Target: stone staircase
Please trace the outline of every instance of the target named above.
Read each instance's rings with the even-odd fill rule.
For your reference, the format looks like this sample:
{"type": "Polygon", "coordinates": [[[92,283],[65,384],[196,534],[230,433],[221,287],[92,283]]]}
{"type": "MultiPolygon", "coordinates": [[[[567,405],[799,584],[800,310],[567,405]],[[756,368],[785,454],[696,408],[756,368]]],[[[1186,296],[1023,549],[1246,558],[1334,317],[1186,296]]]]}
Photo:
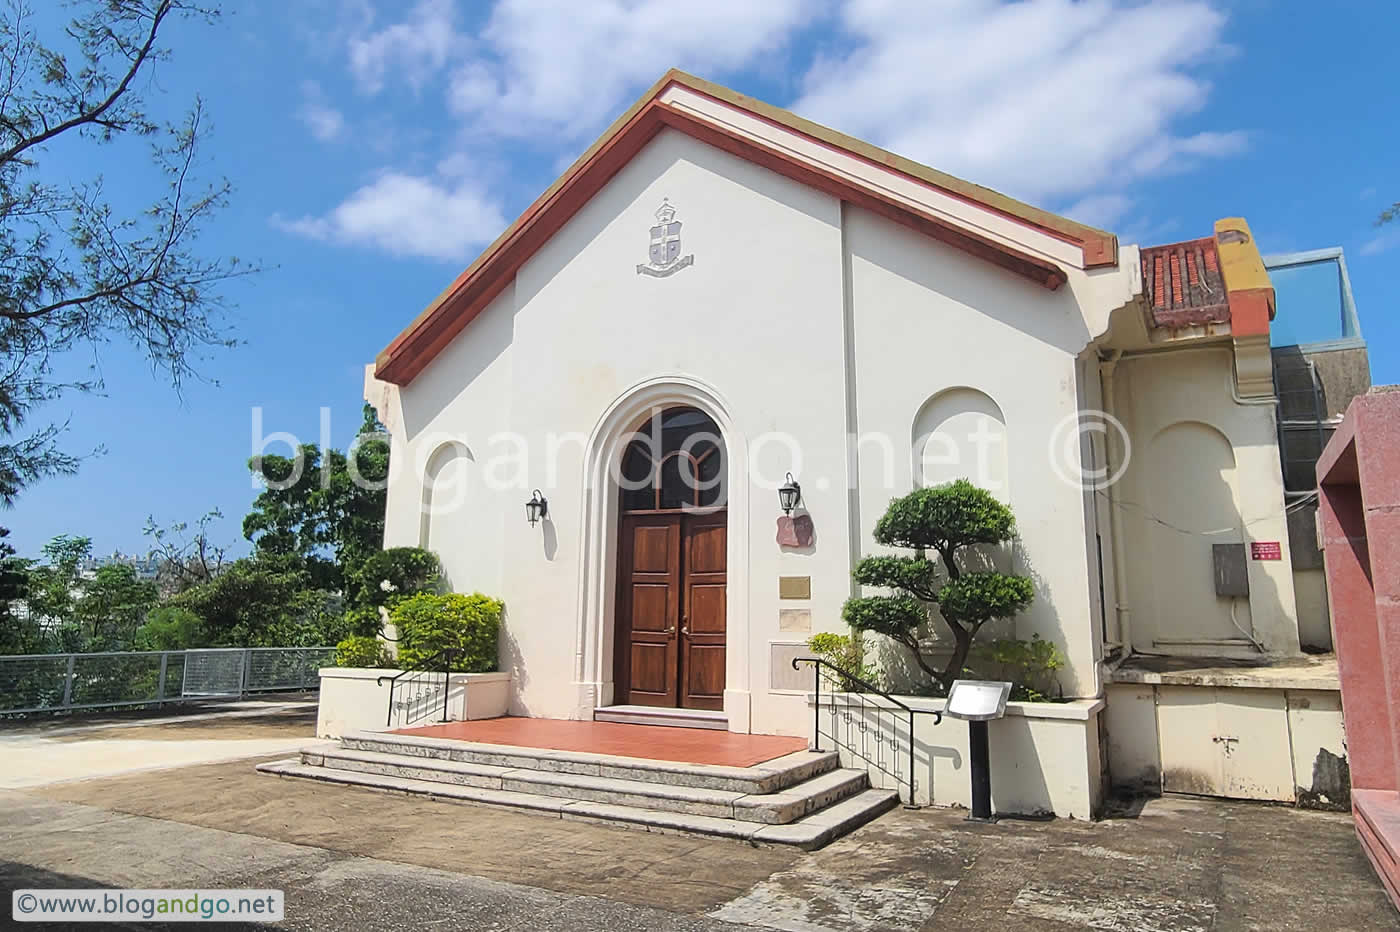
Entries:
{"type": "Polygon", "coordinates": [[[571,820],[592,821],[646,830],[725,837],[757,844],[783,844],[816,849],[896,806],[897,792],[871,788],[864,770],[840,769],[837,753],[801,751],[750,767],[702,765],[526,747],[484,744],[387,733],[353,732],[342,737],[337,748],[304,750],[299,758],[260,764],[260,772],[425,796],[430,798],[521,809],[571,820]]]}

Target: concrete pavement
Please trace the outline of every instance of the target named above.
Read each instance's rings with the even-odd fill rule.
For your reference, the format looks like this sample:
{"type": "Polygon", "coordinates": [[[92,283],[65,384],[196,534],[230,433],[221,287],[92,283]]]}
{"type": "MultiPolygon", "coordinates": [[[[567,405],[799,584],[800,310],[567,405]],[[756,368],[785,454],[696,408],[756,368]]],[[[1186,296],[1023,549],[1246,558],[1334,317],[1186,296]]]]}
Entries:
{"type": "MultiPolygon", "coordinates": [[[[992,826],[972,824],[952,810],[896,811],[813,854],[541,818],[528,814],[279,779],[254,773],[248,760],[0,790],[0,886],[271,887],[287,891],[287,929],[410,928],[698,930],[760,928],[822,932],[1015,928],[1043,932],[1079,930],[1287,930],[1400,928],[1358,845],[1349,815],[1177,797],[1126,806],[1103,823],[1007,821],[992,826]]],[[[284,722],[177,726],[188,741],[281,740],[279,729],[300,727],[284,722]]]]}

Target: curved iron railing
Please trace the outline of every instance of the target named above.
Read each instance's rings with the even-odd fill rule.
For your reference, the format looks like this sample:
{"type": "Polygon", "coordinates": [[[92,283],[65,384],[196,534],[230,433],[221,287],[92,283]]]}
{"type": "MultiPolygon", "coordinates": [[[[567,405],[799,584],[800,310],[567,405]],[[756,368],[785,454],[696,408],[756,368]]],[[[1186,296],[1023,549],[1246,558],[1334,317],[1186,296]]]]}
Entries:
{"type": "Polygon", "coordinates": [[[792,660],[793,670],[800,670],[799,663],[811,664],[814,672],[814,750],[821,750],[821,738],[828,738],[838,751],[843,750],[867,763],[867,770],[873,767],[904,785],[907,796],[905,808],[918,808],[916,800],[916,763],[914,741],[914,718],[917,713],[935,715],[935,726],[942,722],[942,712],[915,709],[858,676],[821,658],[797,657],[792,660]],[[883,718],[886,714],[893,723],[903,722],[907,729],[902,748],[897,724],[886,732],[883,718]],[[829,717],[822,714],[822,681],[827,683],[830,700],[829,717]],[[843,709],[838,709],[837,693],[843,696],[843,709]],[[822,730],[825,716],[829,730],[822,730]],[[907,760],[907,775],[902,771],[907,760]],[[874,696],[888,704],[883,706],[874,696]]]}
{"type": "Polygon", "coordinates": [[[390,685],[386,727],[402,727],[420,722],[438,709],[440,698],[441,722],[447,722],[450,678],[452,662],[463,650],[459,648],[447,648],[431,656],[415,669],[404,670],[393,676],[379,676],[376,681],[381,686],[387,679],[390,685]]]}

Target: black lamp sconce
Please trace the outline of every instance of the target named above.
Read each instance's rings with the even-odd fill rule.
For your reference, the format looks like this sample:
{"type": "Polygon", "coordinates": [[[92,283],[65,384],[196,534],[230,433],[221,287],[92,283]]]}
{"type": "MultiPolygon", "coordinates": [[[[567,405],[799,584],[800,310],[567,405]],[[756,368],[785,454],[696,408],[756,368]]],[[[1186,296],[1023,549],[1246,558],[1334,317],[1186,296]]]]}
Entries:
{"type": "Polygon", "coordinates": [[[790,514],[802,501],[800,484],[794,480],[792,475],[789,471],[786,476],[786,481],[778,490],[780,505],[785,514],[790,514]]]}
{"type": "Polygon", "coordinates": [[[529,524],[533,527],[542,519],[548,516],[548,502],[538,489],[534,489],[532,498],[525,505],[529,524]]]}

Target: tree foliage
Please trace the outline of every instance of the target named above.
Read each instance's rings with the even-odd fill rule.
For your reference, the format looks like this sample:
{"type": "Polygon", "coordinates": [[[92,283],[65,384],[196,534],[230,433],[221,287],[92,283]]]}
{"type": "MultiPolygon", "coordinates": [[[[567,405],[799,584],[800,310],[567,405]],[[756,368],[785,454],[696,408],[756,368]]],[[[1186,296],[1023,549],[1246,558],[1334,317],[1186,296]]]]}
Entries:
{"type": "Polygon", "coordinates": [[[83,578],[79,597],[74,607],[74,619],[80,627],[88,651],[131,649],[137,629],[144,623],[147,614],[158,602],[158,592],[155,581],[139,579],[134,568],[124,564],[109,564],[97,568],[90,578],[83,578]]]}
{"type": "MultiPolygon", "coordinates": [[[[40,37],[34,9],[24,0],[10,0],[0,16],[0,501],[9,506],[23,487],[42,477],[75,471],[80,458],[59,448],[61,424],[28,425],[35,408],[73,391],[100,391],[102,377],[62,378],[55,371],[56,359],[72,350],[116,342],[129,343],[177,387],[198,375],[197,367],[210,349],[232,345],[223,317],[222,284],[252,270],[234,258],[207,258],[197,248],[198,235],[229,198],[229,182],[202,183],[197,177],[197,156],[207,128],[202,102],[196,97],[183,120],[162,124],[147,112],[154,66],[170,52],[160,43],[171,21],[183,17],[212,18],[216,12],[182,0],[79,0],[67,26],[40,37]],[[45,155],[61,144],[68,153],[125,140],[145,140],[165,186],[144,209],[122,212],[109,204],[102,175],[76,180],[65,170],[44,170],[45,155]]],[[[141,178],[121,178],[121,198],[141,197],[141,178]]]]}
{"type": "Polygon", "coordinates": [[[317,444],[303,444],[295,457],[266,455],[249,460],[248,468],[264,482],[264,490],[258,495],[243,523],[244,537],[253,542],[256,554],[300,558],[318,586],[344,593],[352,571],[382,547],[389,447],[387,434],[369,405],[364,405],[364,421],[355,441],[346,453],[333,449],[322,451],[317,444]]]}
{"type": "Polygon", "coordinates": [[[211,580],[221,572],[228,561],[226,547],[212,542],[211,526],[224,516],[216,507],[202,516],[195,523],[192,530],[189,522],[177,522],[167,526],[158,525],[152,516],[148,516],[143,533],[152,543],[152,549],[159,559],[157,582],[163,595],[175,594],[211,580]]]}
{"type": "Polygon", "coordinates": [[[859,561],[852,576],[861,584],[894,590],[891,594],[850,598],[843,607],[843,617],[854,629],[881,634],[905,646],[920,667],[945,691],[961,673],[977,633],[987,621],[1012,617],[1030,605],[1035,592],[1028,578],[968,567],[970,548],[1007,542],[1015,538],[1015,519],[1009,508],[964,478],[948,484],[918,490],[893,500],[875,526],[874,537],[879,544],[916,550],[914,556],[869,556],[859,561]],[[930,620],[930,604],[937,604],[938,614],[954,636],[953,652],[942,670],[935,669],[921,651],[920,633],[930,620]],[[932,550],[936,560],[925,555],[932,550]]]}
{"type": "Polygon", "coordinates": [[[313,646],[337,643],[344,635],[341,607],[333,595],[314,586],[307,573],[292,560],[278,561],[254,557],[237,560],[210,581],[193,587],[173,597],[168,604],[190,610],[201,619],[210,644],[214,646],[313,646]]]}

